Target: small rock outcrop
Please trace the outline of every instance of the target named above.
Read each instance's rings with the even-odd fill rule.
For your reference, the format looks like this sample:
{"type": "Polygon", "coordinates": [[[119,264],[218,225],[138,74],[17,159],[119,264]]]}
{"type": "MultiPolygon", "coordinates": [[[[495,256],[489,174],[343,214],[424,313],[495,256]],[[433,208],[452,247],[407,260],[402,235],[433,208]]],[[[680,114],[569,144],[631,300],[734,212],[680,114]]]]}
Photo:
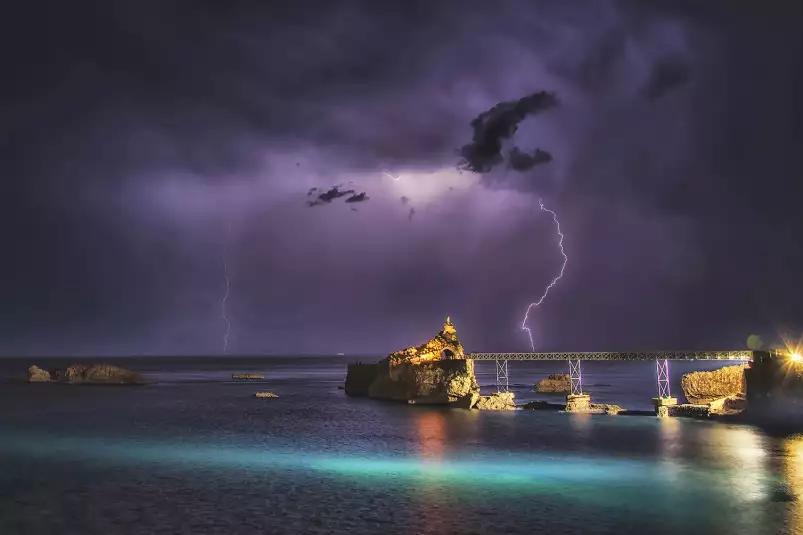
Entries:
{"type": "Polygon", "coordinates": [[[590,404],[590,412],[595,413],[600,413],[612,415],[616,415],[627,412],[625,409],[618,405],[612,404],[590,404]]]}
{"type": "Polygon", "coordinates": [[[693,372],[682,375],[681,385],[684,395],[690,404],[705,405],[719,399],[746,393],[745,373],[747,364],[724,367],[713,371],[693,372]]]}
{"type": "Polygon", "coordinates": [[[233,374],[232,377],[233,380],[253,380],[264,379],[264,375],[247,373],[241,373],[237,374],[233,374]]]}
{"type": "Polygon", "coordinates": [[[42,369],[35,365],[33,365],[28,368],[28,382],[49,382],[51,379],[50,373],[46,370],[42,369]]]}
{"type": "Polygon", "coordinates": [[[510,392],[500,392],[485,396],[480,396],[473,407],[473,408],[481,410],[515,410],[516,406],[514,402],[514,393],[510,392]]]}
{"type": "Polygon", "coordinates": [[[255,397],[260,398],[276,398],[280,397],[276,394],[272,392],[257,392],[256,394],[255,392],[255,397]]]}
{"type": "Polygon", "coordinates": [[[456,404],[472,406],[474,400],[472,395],[479,392],[479,386],[475,378],[473,361],[466,359],[452,322],[447,318],[442,330],[427,343],[395,352],[375,364],[358,363],[349,365],[345,386],[345,394],[353,396],[366,396],[370,398],[424,404],[456,404]]]}
{"type": "Polygon", "coordinates": [[[571,384],[569,374],[561,373],[548,375],[550,376],[536,383],[533,388],[534,392],[544,393],[567,394],[571,392],[571,384]]]}

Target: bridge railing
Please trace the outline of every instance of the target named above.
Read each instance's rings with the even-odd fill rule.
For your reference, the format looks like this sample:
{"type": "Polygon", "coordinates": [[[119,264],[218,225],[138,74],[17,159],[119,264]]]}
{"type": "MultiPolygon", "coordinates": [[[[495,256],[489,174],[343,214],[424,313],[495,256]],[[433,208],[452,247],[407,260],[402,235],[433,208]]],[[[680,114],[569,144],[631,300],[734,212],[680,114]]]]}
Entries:
{"type": "Polygon", "coordinates": [[[531,353],[472,353],[467,355],[467,359],[480,360],[495,360],[499,361],[516,360],[615,360],[623,361],[670,360],[725,360],[748,361],[753,360],[753,351],[747,350],[740,350],[736,351],[654,351],[632,352],[553,352],[531,353]]]}

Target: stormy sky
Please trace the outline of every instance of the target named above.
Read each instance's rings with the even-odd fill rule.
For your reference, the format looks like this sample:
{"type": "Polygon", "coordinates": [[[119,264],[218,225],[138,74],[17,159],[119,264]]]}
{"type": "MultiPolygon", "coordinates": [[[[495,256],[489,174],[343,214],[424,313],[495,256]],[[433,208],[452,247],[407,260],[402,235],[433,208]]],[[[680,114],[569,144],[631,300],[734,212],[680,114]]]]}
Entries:
{"type": "Polygon", "coordinates": [[[392,2],[32,1],[5,6],[0,21],[0,241],[0,354],[210,354],[222,352],[223,250],[228,235],[230,353],[385,353],[431,337],[450,314],[468,351],[524,351],[530,344],[519,326],[525,310],[559,271],[562,261],[552,218],[539,210],[539,198],[559,216],[568,260],[564,276],[528,321],[539,350],[742,349],[751,333],[768,342],[803,331],[803,218],[799,215],[803,169],[803,7],[795,0],[748,1],[418,1],[392,2]],[[541,91],[555,96],[555,105],[517,115],[515,128],[477,132],[478,119],[494,110],[516,115],[516,102],[541,91]],[[333,186],[365,200],[310,203],[310,188],[329,192],[333,186]],[[479,167],[466,166],[466,156],[484,159],[479,167]]]}

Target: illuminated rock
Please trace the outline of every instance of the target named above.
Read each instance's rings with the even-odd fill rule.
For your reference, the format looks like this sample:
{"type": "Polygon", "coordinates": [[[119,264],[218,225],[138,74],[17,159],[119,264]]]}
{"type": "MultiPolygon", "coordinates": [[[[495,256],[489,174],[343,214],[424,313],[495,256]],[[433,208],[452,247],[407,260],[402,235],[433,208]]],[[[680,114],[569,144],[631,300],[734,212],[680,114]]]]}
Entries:
{"type": "Polygon", "coordinates": [[[447,404],[456,403],[460,406],[473,404],[473,395],[480,391],[474,373],[474,364],[472,360],[467,360],[453,325],[448,317],[442,330],[432,339],[422,345],[410,347],[393,353],[375,364],[349,364],[345,388],[346,394],[354,396],[367,396],[371,398],[429,404],[447,404]]]}
{"type": "Polygon", "coordinates": [[[232,377],[233,380],[253,380],[264,379],[264,375],[259,374],[243,373],[233,374],[232,377]]]}
{"type": "Polygon", "coordinates": [[[726,366],[717,370],[687,373],[682,376],[681,385],[683,392],[689,403],[703,405],[722,398],[738,395],[746,392],[745,373],[746,364],[726,366]]]}
{"type": "Polygon", "coordinates": [[[474,374],[474,362],[466,359],[447,360],[413,363],[402,363],[392,366],[388,361],[384,366],[380,366],[381,371],[368,388],[368,396],[372,398],[405,401],[413,400],[417,403],[442,404],[452,403],[480,390],[474,374]]]}
{"type": "Polygon", "coordinates": [[[51,380],[50,373],[46,370],[42,369],[35,365],[33,365],[28,368],[28,382],[48,382],[51,380]]]}
{"type": "Polygon", "coordinates": [[[589,395],[577,394],[579,395],[568,395],[566,399],[566,403],[565,412],[589,412],[592,410],[589,395]]]}
{"type": "Polygon", "coordinates": [[[488,396],[480,396],[473,408],[481,410],[515,410],[516,406],[514,400],[514,393],[510,392],[501,392],[499,393],[495,393],[488,396]]]}
{"type": "Polygon", "coordinates": [[[567,394],[571,392],[571,383],[569,374],[561,373],[549,375],[546,379],[541,380],[534,385],[533,390],[540,393],[554,393],[567,394]]]}
{"type": "Polygon", "coordinates": [[[412,346],[402,350],[393,353],[388,356],[388,360],[394,365],[402,363],[409,363],[414,364],[442,360],[465,359],[463,348],[458,339],[456,334],[456,330],[448,316],[442,330],[433,338],[424,344],[417,346],[412,346]]]}

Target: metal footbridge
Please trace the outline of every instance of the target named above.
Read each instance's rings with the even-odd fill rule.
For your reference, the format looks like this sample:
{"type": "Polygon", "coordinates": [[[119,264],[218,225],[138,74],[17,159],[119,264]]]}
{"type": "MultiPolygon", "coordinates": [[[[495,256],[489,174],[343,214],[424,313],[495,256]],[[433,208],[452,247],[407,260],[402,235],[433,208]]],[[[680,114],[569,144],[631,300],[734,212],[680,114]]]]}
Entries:
{"type": "Polygon", "coordinates": [[[669,360],[681,361],[709,360],[728,361],[750,361],[755,360],[757,351],[741,350],[738,351],[652,351],[630,352],[564,352],[522,353],[501,353],[479,352],[466,355],[466,359],[496,361],[497,391],[502,392],[509,392],[508,371],[508,361],[522,361],[526,360],[543,361],[568,361],[572,396],[583,395],[581,362],[585,360],[596,361],[656,361],[656,375],[659,399],[671,399],[670,386],[669,360]]]}
{"type": "Polygon", "coordinates": [[[466,358],[476,360],[494,360],[498,361],[517,360],[536,360],[543,361],[566,360],[603,360],[626,361],[661,360],[735,360],[748,361],[753,359],[753,351],[645,351],[643,352],[555,352],[533,353],[470,353],[466,358]]]}

